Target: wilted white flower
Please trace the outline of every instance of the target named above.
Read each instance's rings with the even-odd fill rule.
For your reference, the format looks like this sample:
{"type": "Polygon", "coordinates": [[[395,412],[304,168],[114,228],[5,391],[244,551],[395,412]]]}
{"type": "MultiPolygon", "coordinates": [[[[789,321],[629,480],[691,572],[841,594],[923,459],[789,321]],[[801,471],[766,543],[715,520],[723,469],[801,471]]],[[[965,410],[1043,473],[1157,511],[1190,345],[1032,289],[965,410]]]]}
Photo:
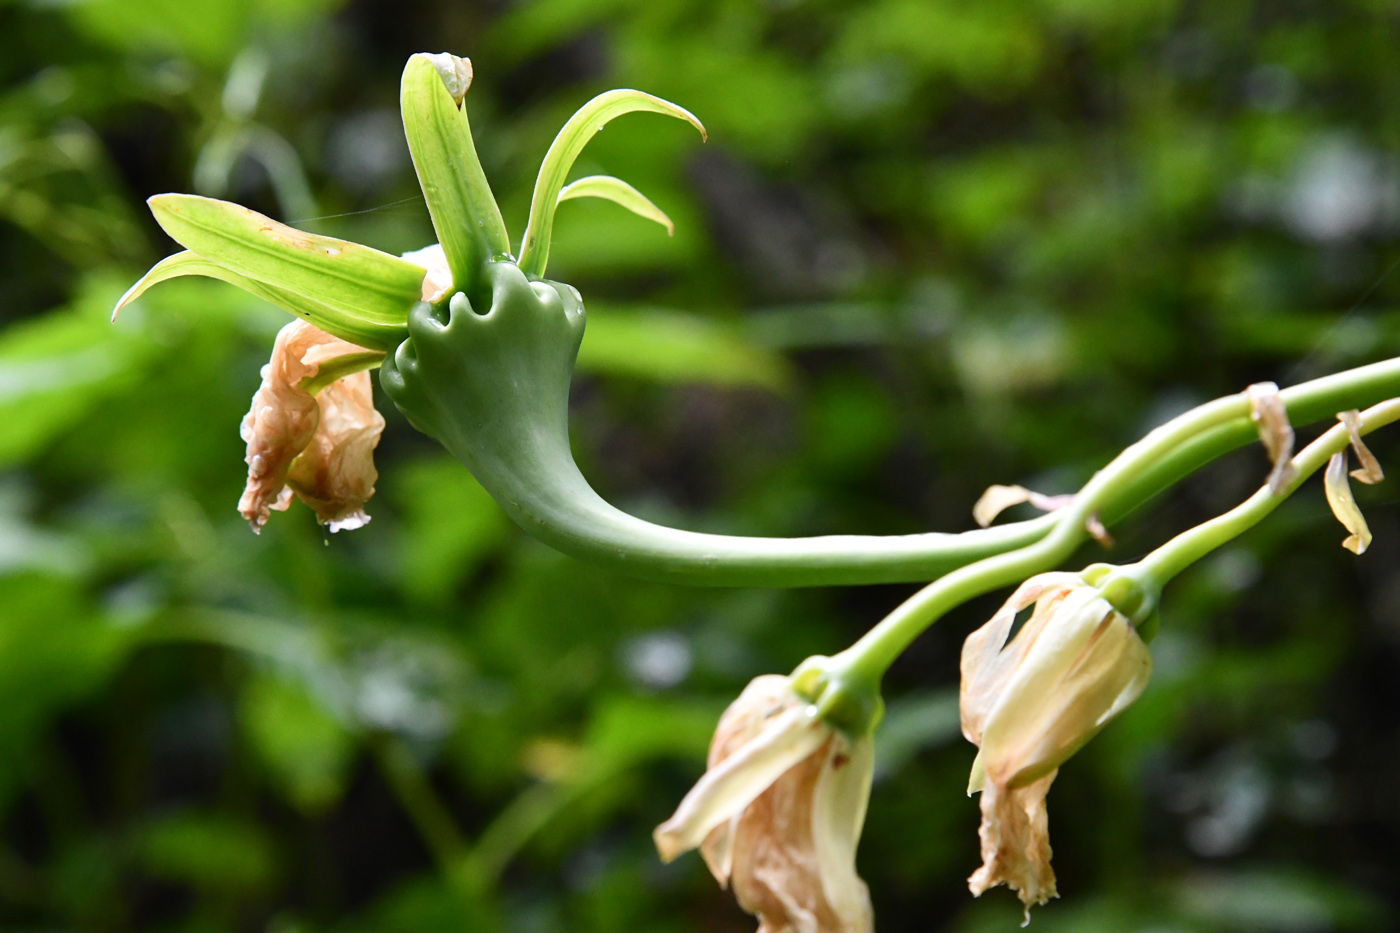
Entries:
{"type": "Polygon", "coordinates": [[[874,752],[869,735],[855,740],[817,717],[815,707],[793,692],[789,677],[769,675],[756,678],[723,714],[711,744],[707,772],[684,799],[673,816],[655,830],[654,839],[665,862],[697,846],[720,885],[732,887],[739,905],[760,919],[759,933],[869,933],[874,927],[867,887],[855,872],[854,859],[868,801],[874,752]]]}
{"type": "Polygon", "coordinates": [[[439,244],[433,244],[427,247],[401,254],[402,259],[423,267],[426,271],[422,286],[422,301],[435,302],[441,299],[451,288],[453,280],[443,247],[439,244]]]}
{"type": "Polygon", "coordinates": [[[989,622],[967,638],[962,652],[960,709],[963,734],[980,749],[969,784],[969,794],[982,791],[980,835],[983,864],[968,881],[975,896],[1000,883],[1015,889],[1027,909],[1058,895],[1051,860],[1045,797],[1060,765],[1144,691],[1151,669],[1151,655],[1131,623],[1078,574],[1040,574],[1024,583],[989,622]],[[1017,613],[1034,603],[1034,612],[1014,638],[1009,638],[1017,613]]]}
{"type": "Polygon", "coordinates": [[[283,327],[276,338],[271,361],[261,370],[262,380],[239,430],[247,446],[248,480],[237,508],[258,533],[273,509],[286,510],[294,494],[315,509],[319,520],[333,531],[360,527],[369,520],[363,505],[373,495],[377,472],[373,464],[373,451],[386,422],[373,406],[370,375],[362,370],[333,381],[314,394],[305,386],[325,365],[345,356],[364,356],[368,350],[335,337],[300,319],[283,327]]]}

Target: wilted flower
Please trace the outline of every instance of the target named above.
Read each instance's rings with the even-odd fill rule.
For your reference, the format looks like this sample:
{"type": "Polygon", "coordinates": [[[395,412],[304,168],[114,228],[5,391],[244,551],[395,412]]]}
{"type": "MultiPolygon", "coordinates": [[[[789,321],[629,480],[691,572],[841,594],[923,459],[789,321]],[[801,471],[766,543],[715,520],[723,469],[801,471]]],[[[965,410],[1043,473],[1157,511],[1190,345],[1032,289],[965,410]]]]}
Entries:
{"type": "Polygon", "coordinates": [[[855,872],[854,859],[869,796],[874,748],[868,735],[854,740],[817,717],[815,707],[793,692],[789,677],[769,675],[756,678],[723,714],[711,744],[707,772],[684,799],[672,817],[656,829],[654,837],[662,859],[668,861],[697,846],[721,886],[731,886],[741,907],[760,918],[759,933],[868,933],[874,926],[867,888],[855,872]]]}
{"type": "Polygon", "coordinates": [[[1024,583],[989,622],[967,638],[962,652],[960,709],[963,734],[980,749],[969,784],[969,794],[982,791],[980,835],[983,864],[968,881],[975,896],[1000,883],[1015,889],[1027,909],[1057,896],[1049,843],[1045,797],[1060,765],[1144,691],[1151,669],[1151,657],[1133,625],[1078,574],[1040,574],[1024,583]],[[1034,612],[1014,638],[1008,639],[1017,614],[1034,602],[1034,612]]]}
{"type": "Polygon", "coordinates": [[[441,299],[451,288],[453,282],[451,273],[443,247],[436,243],[427,247],[401,254],[401,258],[414,264],[423,267],[426,271],[422,284],[422,301],[435,302],[441,299]]]}
{"type": "Polygon", "coordinates": [[[270,362],[261,371],[262,381],[239,431],[247,446],[248,480],[237,508],[258,533],[273,509],[286,510],[294,494],[316,510],[318,520],[334,531],[357,528],[369,521],[363,505],[373,495],[377,472],[373,464],[373,451],[386,422],[373,406],[370,375],[362,370],[331,381],[314,394],[307,385],[326,366],[348,357],[361,358],[372,352],[335,337],[299,319],[282,328],[277,337],[270,362]]]}

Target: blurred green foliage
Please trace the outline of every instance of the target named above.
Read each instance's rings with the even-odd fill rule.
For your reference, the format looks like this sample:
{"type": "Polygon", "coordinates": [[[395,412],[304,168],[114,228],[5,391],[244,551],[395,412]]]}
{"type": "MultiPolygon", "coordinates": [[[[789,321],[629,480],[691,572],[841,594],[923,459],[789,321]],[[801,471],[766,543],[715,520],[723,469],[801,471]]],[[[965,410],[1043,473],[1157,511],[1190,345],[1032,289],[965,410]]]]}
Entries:
{"type": "MultiPolygon", "coordinates": [[[[370,526],[328,539],[299,505],[254,537],[234,511],[244,472],[237,427],[284,314],[214,281],[169,282],[108,323],[112,301],[150,262],[172,251],[140,203],[163,190],[224,196],[307,229],[403,252],[432,238],[395,113],[398,72],[412,51],[453,50],[477,67],[468,103],[482,160],[518,240],[539,159],[562,120],[598,90],[633,86],[681,103],[707,123],[709,144],[674,122],[629,116],[597,136],[574,171],[625,177],[677,221],[674,238],[611,204],[575,202],[560,211],[550,273],[581,288],[591,311],[574,398],[576,454],[602,492],[636,513],[696,529],[769,535],[966,529],[977,493],[997,481],[1067,492],[1145,429],[1192,404],[1266,378],[1287,383],[1394,353],[1400,300],[1400,9],[1382,0],[1184,3],[1173,0],[524,0],[397,5],[373,0],[11,0],[0,4],[0,877],[0,925],[12,930],[741,931],[752,927],[693,857],[661,867],[649,837],[700,771],[714,719],[750,677],[841,649],[910,590],[689,591],[615,578],[552,553],[511,527],[470,476],[390,410],[370,526]]],[[[1354,560],[1315,489],[1168,589],[1148,693],[1062,771],[1049,802],[1063,900],[1036,914],[1040,930],[1380,930],[1400,918],[1396,665],[1400,658],[1400,515],[1387,485],[1360,491],[1377,543],[1354,560]]],[[[962,794],[973,752],[957,735],[955,692],[960,639],[997,604],[994,596],[941,622],[893,672],[861,865],[884,931],[1013,929],[1021,912],[1005,891],[970,900],[963,879],[977,865],[976,806],[962,794]]],[[[1118,529],[1111,560],[1124,560],[1238,501],[1264,478],[1263,456],[1246,450],[1208,469],[1118,529]]],[[[1373,446],[1388,464],[1400,445],[1382,435],[1373,446]]]]}

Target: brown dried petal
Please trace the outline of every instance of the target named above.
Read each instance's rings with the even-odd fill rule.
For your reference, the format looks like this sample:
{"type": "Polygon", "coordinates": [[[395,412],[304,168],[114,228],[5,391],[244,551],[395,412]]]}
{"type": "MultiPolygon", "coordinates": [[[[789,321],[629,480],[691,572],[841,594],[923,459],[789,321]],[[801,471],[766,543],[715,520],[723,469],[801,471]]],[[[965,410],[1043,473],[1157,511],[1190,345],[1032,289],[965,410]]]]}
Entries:
{"type": "Polygon", "coordinates": [[[1039,510],[1048,512],[1057,510],[1066,506],[1073,502],[1073,495],[1047,495],[1035,492],[1018,485],[993,485],[988,487],[974,505],[972,512],[974,519],[980,527],[988,527],[997,516],[1007,508],[1023,503],[1029,503],[1039,510]]]}
{"type": "Polygon", "coordinates": [[[321,411],[320,423],[306,448],[292,465],[286,480],[298,497],[314,509],[320,522],[333,532],[361,527],[370,520],[363,507],[373,494],[377,475],[372,455],[386,422],[372,403],[372,383],[368,372],[359,372],[335,381],[321,391],[317,397],[321,411]]]}
{"type": "Polygon", "coordinates": [[[990,783],[982,792],[979,834],[983,864],[969,879],[969,889],[976,896],[997,885],[1004,884],[1016,891],[1025,908],[1023,927],[1029,922],[1029,907],[1042,904],[1058,896],[1055,877],[1051,864],[1052,851],[1048,840],[1048,816],[1045,797],[1058,771],[1053,771],[1031,784],[1013,790],[990,783]]]}
{"type": "MultiPolygon", "coordinates": [[[[364,349],[335,337],[299,319],[283,327],[276,338],[270,362],[261,369],[262,382],[240,427],[240,434],[247,445],[248,480],[237,509],[256,531],[260,531],[272,509],[286,510],[293,494],[286,486],[295,461],[320,432],[324,408],[301,384],[316,374],[322,361],[339,356],[364,353],[364,349]]],[[[326,430],[327,438],[343,434],[343,419],[338,413],[326,430]]]]}
{"type": "Polygon", "coordinates": [[[1096,512],[1088,516],[1085,521],[1085,530],[1103,549],[1111,549],[1115,543],[1114,539],[1096,512]]]}
{"type": "Polygon", "coordinates": [[[1249,386],[1245,391],[1251,407],[1251,419],[1255,424],[1262,442],[1273,466],[1267,482],[1271,491],[1276,494],[1293,478],[1294,472],[1291,462],[1295,438],[1278,386],[1270,381],[1249,386]]]}
{"type": "Polygon", "coordinates": [[[1352,449],[1361,465],[1358,469],[1351,471],[1349,476],[1368,485],[1375,485],[1384,479],[1384,473],[1378,461],[1362,440],[1360,414],[1356,409],[1339,413],[1337,417],[1344,425],[1348,432],[1352,449]]]}

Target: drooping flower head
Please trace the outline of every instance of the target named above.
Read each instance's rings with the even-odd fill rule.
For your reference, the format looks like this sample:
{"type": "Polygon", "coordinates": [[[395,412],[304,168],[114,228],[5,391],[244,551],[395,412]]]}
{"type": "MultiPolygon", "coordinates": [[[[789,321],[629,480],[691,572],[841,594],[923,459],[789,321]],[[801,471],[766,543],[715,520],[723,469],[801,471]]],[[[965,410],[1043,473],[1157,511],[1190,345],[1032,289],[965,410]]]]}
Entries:
{"type": "Polygon", "coordinates": [[[980,749],[969,784],[969,794],[981,791],[981,866],[968,881],[975,896],[1000,883],[1015,889],[1027,909],[1057,896],[1049,842],[1045,797],[1060,765],[1143,692],[1151,672],[1151,657],[1143,640],[1128,619],[1104,598],[1100,590],[1076,573],[1042,574],[1025,581],[990,621],[967,638],[962,652],[960,709],[963,734],[980,749]],[[1010,633],[1018,613],[1034,603],[1033,613],[1013,638],[1010,633]]]}
{"type": "Polygon", "coordinates": [[[240,434],[247,445],[248,480],[237,508],[258,533],[273,510],[286,510],[294,495],[315,509],[318,519],[333,531],[357,528],[369,521],[363,505],[373,494],[377,477],[372,454],[386,422],[373,406],[369,372],[359,371],[332,381],[313,394],[311,383],[323,369],[340,359],[365,357],[365,349],[335,337],[300,319],[283,327],[275,340],[272,358],[262,369],[262,382],[241,425],[240,434]]]}
{"type": "Polygon", "coordinates": [[[712,741],[707,771],[670,818],[653,833],[661,857],[667,862],[697,846],[719,884],[732,887],[739,905],[760,919],[759,933],[870,933],[873,919],[867,888],[855,872],[854,857],[864,820],[872,773],[873,745],[869,735],[854,739],[817,717],[815,707],[793,691],[791,678],[769,674],[755,679],[723,714],[712,741]]]}

